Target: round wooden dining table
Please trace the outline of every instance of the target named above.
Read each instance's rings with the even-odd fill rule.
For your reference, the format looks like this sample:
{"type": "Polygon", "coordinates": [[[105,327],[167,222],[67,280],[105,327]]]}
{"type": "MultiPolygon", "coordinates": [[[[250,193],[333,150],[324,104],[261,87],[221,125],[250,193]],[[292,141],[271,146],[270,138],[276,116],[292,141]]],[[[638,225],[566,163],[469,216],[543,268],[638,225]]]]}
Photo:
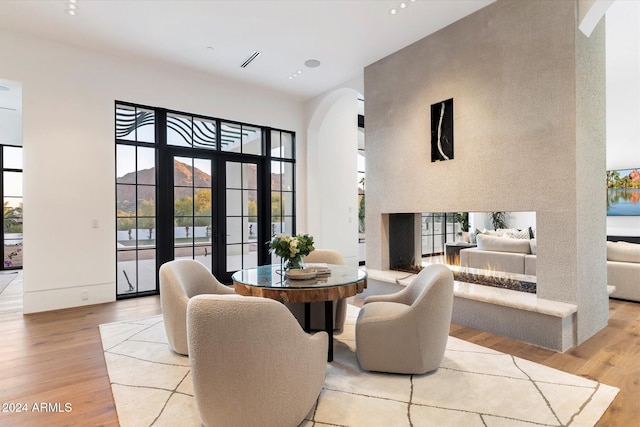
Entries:
{"type": "Polygon", "coordinates": [[[367,274],[359,268],[345,265],[327,264],[328,272],[316,275],[311,278],[299,280],[288,277],[281,264],[271,264],[240,270],[231,275],[236,293],[242,295],[268,298],[283,302],[292,302],[305,303],[305,330],[309,331],[310,319],[310,302],[325,302],[325,329],[329,336],[328,355],[327,359],[330,363],[333,359],[333,302],[343,298],[353,296],[364,291],[367,281],[367,274]]]}

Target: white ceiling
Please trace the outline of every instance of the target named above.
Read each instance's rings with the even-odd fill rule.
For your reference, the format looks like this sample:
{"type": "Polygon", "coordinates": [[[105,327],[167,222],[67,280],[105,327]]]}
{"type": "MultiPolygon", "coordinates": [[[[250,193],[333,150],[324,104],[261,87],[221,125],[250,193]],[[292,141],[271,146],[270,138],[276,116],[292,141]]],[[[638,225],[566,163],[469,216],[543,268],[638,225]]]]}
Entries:
{"type": "Polygon", "coordinates": [[[24,33],[125,57],[132,55],[166,61],[220,76],[260,85],[304,99],[311,98],[361,74],[366,66],[432,33],[493,2],[489,0],[404,0],[408,6],[392,16],[388,10],[398,7],[403,0],[257,0],[249,1],[163,0],[77,0],[78,14],[74,16],[67,15],[65,0],[2,0],[0,4],[0,28],[24,33]],[[253,51],[261,51],[261,55],[245,69],[239,67],[253,51]],[[309,59],[318,59],[322,65],[317,68],[306,68],[304,62],[309,59]],[[297,78],[288,79],[297,70],[303,71],[297,78]]]}

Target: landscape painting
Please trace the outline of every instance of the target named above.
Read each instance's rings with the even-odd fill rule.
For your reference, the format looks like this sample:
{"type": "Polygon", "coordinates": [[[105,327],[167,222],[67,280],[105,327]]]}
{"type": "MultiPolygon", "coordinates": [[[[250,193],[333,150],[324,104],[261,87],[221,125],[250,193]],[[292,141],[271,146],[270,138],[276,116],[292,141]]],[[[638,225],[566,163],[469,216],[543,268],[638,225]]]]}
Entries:
{"type": "Polygon", "coordinates": [[[640,173],[637,169],[629,169],[613,170],[607,171],[607,216],[640,216],[640,173]]]}
{"type": "Polygon", "coordinates": [[[434,162],[453,159],[453,145],[454,141],[453,136],[453,98],[431,105],[431,161],[434,162]]]}

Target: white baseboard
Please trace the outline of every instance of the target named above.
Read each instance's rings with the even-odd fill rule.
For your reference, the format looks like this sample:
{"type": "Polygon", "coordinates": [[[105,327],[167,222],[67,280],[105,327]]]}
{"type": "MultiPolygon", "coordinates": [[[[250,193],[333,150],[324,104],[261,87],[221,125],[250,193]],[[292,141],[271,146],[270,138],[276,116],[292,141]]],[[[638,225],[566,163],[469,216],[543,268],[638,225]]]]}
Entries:
{"type": "Polygon", "coordinates": [[[104,283],[53,289],[30,291],[25,291],[23,297],[23,310],[24,314],[34,313],[102,303],[115,301],[115,283],[112,282],[108,283],[104,283]]]}

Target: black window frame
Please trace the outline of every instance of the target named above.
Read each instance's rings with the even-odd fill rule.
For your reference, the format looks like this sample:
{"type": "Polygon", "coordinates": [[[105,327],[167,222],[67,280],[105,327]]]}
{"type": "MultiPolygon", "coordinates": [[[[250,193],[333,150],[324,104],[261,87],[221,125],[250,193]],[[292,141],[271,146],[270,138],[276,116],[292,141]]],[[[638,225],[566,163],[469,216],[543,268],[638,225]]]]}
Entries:
{"type": "MultiPolygon", "coordinates": [[[[155,148],[155,178],[156,192],[155,219],[156,229],[155,244],[156,278],[155,289],[151,291],[118,294],[116,279],[116,298],[119,299],[159,293],[158,273],[160,265],[174,258],[173,213],[174,200],[173,189],[173,157],[177,156],[211,158],[213,164],[212,175],[217,174],[212,190],[212,197],[220,207],[225,205],[225,190],[224,166],[227,161],[244,161],[257,163],[260,183],[258,194],[259,212],[258,231],[259,241],[267,242],[271,236],[272,203],[271,196],[272,162],[291,163],[292,176],[291,235],[296,233],[296,184],[295,180],[296,162],[296,135],[294,131],[191,113],[123,101],[115,100],[115,142],[116,152],[119,145],[149,146],[155,148]],[[216,124],[216,146],[207,148],[168,144],[167,127],[167,115],[189,116],[193,120],[202,120],[216,124]],[[154,143],[129,140],[118,136],[118,109],[122,107],[154,112],[154,143]],[[241,135],[240,152],[223,150],[221,124],[231,124],[240,127],[242,133],[243,127],[260,130],[262,142],[259,154],[242,153],[244,146],[241,135]],[[291,138],[291,158],[271,156],[271,140],[272,132],[287,133],[291,138]]],[[[217,221],[212,232],[212,246],[219,248],[225,248],[221,230],[225,230],[226,213],[217,215],[217,221]]],[[[266,243],[258,246],[258,265],[269,264],[271,260],[266,243]]],[[[218,260],[215,264],[220,267],[225,263],[223,250],[217,250],[218,260]]],[[[116,248],[116,269],[118,269],[118,248],[116,248]]],[[[118,197],[116,192],[116,219],[118,197]]],[[[118,166],[116,156],[116,176],[118,166]]]]}

